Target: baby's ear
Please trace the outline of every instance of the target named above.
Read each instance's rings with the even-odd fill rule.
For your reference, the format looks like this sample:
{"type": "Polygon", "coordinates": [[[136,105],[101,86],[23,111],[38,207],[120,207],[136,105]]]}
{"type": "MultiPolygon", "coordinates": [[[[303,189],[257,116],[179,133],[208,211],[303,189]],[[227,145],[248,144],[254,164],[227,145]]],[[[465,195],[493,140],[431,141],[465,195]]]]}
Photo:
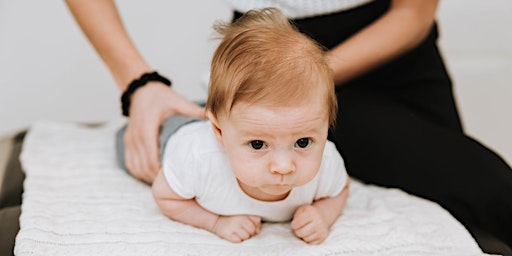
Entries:
{"type": "Polygon", "coordinates": [[[218,142],[219,142],[220,145],[223,145],[222,140],[222,131],[219,124],[218,119],[209,111],[207,111],[206,114],[212,125],[213,130],[218,142]]]}

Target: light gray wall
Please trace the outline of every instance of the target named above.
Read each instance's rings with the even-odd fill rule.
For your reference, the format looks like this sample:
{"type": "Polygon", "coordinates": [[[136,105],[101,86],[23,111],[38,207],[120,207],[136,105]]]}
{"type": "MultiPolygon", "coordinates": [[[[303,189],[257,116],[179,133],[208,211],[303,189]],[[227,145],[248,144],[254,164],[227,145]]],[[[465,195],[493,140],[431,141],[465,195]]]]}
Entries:
{"type": "MultiPolygon", "coordinates": [[[[97,122],[120,117],[119,102],[119,93],[108,71],[80,31],[65,6],[64,1],[16,0],[2,0],[0,4],[0,135],[7,134],[26,127],[38,120],[97,122]]],[[[483,2],[478,0],[442,0],[439,13],[442,48],[455,83],[455,88],[464,123],[469,133],[498,151],[512,163],[512,102],[512,33],[509,26],[512,22],[512,0],[496,0],[483,2]]],[[[232,16],[227,6],[220,0],[157,1],[122,0],[117,3],[130,34],[145,57],[158,71],[171,77],[177,90],[191,99],[204,98],[205,92],[201,85],[201,75],[207,72],[210,58],[216,43],[210,39],[212,34],[211,25],[217,19],[228,20],[232,16]]]]}
{"type": "MultiPolygon", "coordinates": [[[[26,127],[38,120],[73,121],[96,122],[120,117],[119,92],[107,69],[79,29],[65,5],[64,1],[16,0],[0,0],[0,135],[12,132],[26,127]]],[[[217,42],[211,38],[213,34],[212,25],[215,20],[231,20],[231,12],[222,0],[188,0],[184,1],[122,0],[117,3],[126,26],[132,38],[148,62],[161,73],[172,78],[174,88],[186,96],[193,99],[204,97],[206,93],[201,85],[201,75],[208,72],[210,59],[217,42]]]]}
{"type": "Polygon", "coordinates": [[[439,21],[441,28],[441,45],[451,74],[454,81],[458,104],[466,131],[472,136],[493,149],[505,157],[509,164],[512,164],[512,31],[509,27],[512,23],[512,1],[508,0],[495,0],[482,2],[478,0],[446,0],[441,2],[439,13],[439,21]]]}

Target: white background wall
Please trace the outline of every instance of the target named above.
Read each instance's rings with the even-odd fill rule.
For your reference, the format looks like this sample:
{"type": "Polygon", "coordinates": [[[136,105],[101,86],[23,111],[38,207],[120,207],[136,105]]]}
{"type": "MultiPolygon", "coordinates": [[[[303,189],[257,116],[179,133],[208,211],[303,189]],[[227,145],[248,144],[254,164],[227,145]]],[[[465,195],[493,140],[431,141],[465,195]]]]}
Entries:
{"type": "MultiPolygon", "coordinates": [[[[120,117],[119,93],[106,68],[75,24],[63,1],[20,0],[0,0],[0,136],[28,127],[37,120],[97,122],[120,117]]],[[[466,129],[472,135],[502,154],[512,164],[512,63],[512,0],[481,1],[477,0],[441,0],[438,16],[441,30],[441,45],[454,81],[458,102],[466,129]]],[[[175,89],[191,99],[199,99],[205,96],[200,77],[207,71],[211,55],[216,44],[211,38],[213,21],[220,19],[229,20],[231,16],[230,9],[220,0],[154,1],[124,0],[117,3],[129,32],[146,59],[160,72],[172,78],[175,89]]]]}
{"type": "MultiPolygon", "coordinates": [[[[119,92],[106,67],[81,32],[69,12],[63,0],[54,1],[28,0],[0,0],[0,135],[12,132],[25,127],[40,119],[94,122],[120,117],[119,92]]],[[[216,41],[211,39],[213,34],[212,25],[216,19],[229,20],[232,14],[222,0],[188,0],[184,1],[124,0],[117,2],[125,24],[137,46],[148,62],[160,72],[172,78],[174,88],[189,98],[200,98],[206,95],[200,84],[200,76],[207,71],[216,41]]]]}
{"type": "Polygon", "coordinates": [[[459,107],[466,130],[472,136],[504,156],[508,163],[512,165],[512,28],[512,1],[506,0],[481,1],[477,0],[444,0],[441,4],[438,14],[441,31],[441,46],[455,85],[455,90],[459,107]]]}

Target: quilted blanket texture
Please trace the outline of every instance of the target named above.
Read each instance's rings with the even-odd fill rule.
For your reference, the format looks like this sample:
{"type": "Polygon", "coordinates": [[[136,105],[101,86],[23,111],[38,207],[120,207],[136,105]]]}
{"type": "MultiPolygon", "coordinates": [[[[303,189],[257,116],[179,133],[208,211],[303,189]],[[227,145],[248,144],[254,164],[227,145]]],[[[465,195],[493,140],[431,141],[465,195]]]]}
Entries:
{"type": "Polygon", "coordinates": [[[124,120],[114,120],[98,127],[89,127],[73,123],[53,122],[38,122],[31,127],[24,143],[21,159],[26,175],[20,224],[21,229],[16,238],[15,255],[124,255],[254,255],[412,255],[484,255],[466,229],[446,211],[436,204],[413,196],[399,190],[367,185],[353,179],[347,204],[342,215],[333,226],[329,237],[323,244],[316,246],[308,245],[294,236],[288,223],[264,223],[260,234],[239,244],[230,243],[206,231],[172,221],[161,214],[152,197],[150,187],[134,179],[118,167],[115,159],[114,132],[124,124],[124,120]]]}

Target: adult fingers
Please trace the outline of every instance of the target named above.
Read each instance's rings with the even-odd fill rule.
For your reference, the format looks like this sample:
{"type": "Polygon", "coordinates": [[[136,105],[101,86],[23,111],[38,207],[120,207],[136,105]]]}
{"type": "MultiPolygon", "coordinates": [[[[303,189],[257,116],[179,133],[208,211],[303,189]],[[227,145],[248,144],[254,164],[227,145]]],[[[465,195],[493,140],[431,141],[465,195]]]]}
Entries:
{"type": "Polygon", "coordinates": [[[148,182],[150,181],[150,177],[144,170],[145,163],[145,159],[139,147],[137,142],[133,142],[137,139],[131,138],[131,136],[127,133],[125,141],[125,162],[127,170],[136,178],[148,182]]]}
{"type": "Polygon", "coordinates": [[[143,125],[134,118],[134,120],[129,122],[125,136],[125,147],[126,165],[129,171],[137,178],[151,184],[160,168],[159,162],[158,149],[157,134],[158,132],[156,128],[152,128],[149,122],[143,125]]]}
{"type": "Polygon", "coordinates": [[[154,127],[148,127],[148,129],[142,133],[142,139],[140,142],[140,155],[146,160],[142,163],[144,164],[141,168],[146,174],[150,180],[149,181],[150,185],[160,169],[160,163],[159,150],[158,137],[159,131],[158,126],[154,127]]]}
{"type": "Polygon", "coordinates": [[[186,99],[179,95],[175,95],[177,96],[177,98],[175,103],[177,107],[177,113],[186,116],[197,117],[202,118],[206,118],[205,113],[205,109],[194,103],[186,99]]]}

